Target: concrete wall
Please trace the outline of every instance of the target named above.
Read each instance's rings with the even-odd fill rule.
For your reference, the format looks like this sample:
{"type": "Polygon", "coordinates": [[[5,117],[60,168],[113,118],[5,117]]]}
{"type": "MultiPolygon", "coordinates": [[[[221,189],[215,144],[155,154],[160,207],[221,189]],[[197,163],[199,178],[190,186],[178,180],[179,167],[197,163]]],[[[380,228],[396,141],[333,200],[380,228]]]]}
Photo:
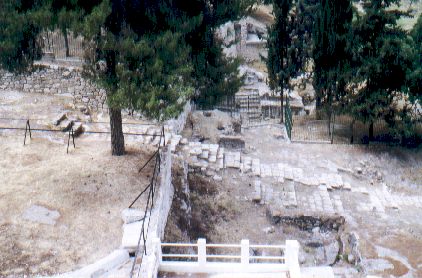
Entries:
{"type": "Polygon", "coordinates": [[[163,239],[164,233],[174,194],[174,189],[172,183],[171,171],[172,167],[172,155],[169,147],[168,146],[163,149],[161,160],[160,184],[155,202],[155,206],[152,211],[151,217],[151,221],[147,238],[146,246],[147,254],[142,261],[141,266],[141,277],[157,277],[159,262],[159,256],[157,253],[157,245],[155,241],[158,238],[163,239]]]}
{"type": "Polygon", "coordinates": [[[0,73],[0,90],[15,90],[29,93],[56,94],[70,94],[73,96],[75,104],[83,104],[95,110],[106,108],[106,94],[105,90],[99,88],[94,84],[89,81],[81,77],[81,68],[59,66],[57,65],[39,65],[33,73],[16,75],[2,71],[0,73]]]}

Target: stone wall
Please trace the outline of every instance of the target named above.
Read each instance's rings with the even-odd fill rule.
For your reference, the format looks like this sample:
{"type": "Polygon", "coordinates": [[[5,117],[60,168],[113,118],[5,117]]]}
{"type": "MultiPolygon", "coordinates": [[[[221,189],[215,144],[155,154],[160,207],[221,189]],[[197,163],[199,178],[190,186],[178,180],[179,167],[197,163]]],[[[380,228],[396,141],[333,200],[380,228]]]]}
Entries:
{"type": "Polygon", "coordinates": [[[141,277],[157,277],[159,261],[159,251],[157,248],[156,239],[163,239],[168,216],[172,204],[174,193],[174,188],[172,184],[172,155],[170,150],[168,147],[164,147],[161,156],[161,170],[159,176],[160,180],[160,184],[154,206],[150,217],[151,221],[146,241],[146,246],[147,254],[143,259],[140,267],[141,277]]]}
{"type": "Polygon", "coordinates": [[[16,75],[2,71],[0,73],[0,90],[12,90],[21,91],[29,93],[56,94],[70,94],[73,96],[75,104],[83,104],[95,110],[106,108],[106,93],[104,89],[99,89],[96,85],[81,77],[81,69],[72,67],[64,67],[56,65],[37,65],[36,69],[32,73],[16,75]]]}

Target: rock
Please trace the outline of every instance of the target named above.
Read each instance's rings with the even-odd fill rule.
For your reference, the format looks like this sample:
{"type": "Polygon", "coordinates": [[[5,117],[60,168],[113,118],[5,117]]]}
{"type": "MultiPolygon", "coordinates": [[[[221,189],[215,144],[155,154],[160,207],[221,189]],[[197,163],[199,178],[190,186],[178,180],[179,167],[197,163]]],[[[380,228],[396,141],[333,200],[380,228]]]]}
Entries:
{"type": "Polygon", "coordinates": [[[211,177],[215,175],[215,173],[213,171],[209,170],[208,169],[205,173],[205,174],[207,177],[211,177]]]}
{"type": "Polygon", "coordinates": [[[80,124],[74,131],[74,136],[77,137],[78,137],[83,134],[85,130],[82,124],[80,124]]]}
{"type": "Polygon", "coordinates": [[[378,171],[376,171],[376,174],[375,172],[377,180],[381,181],[383,178],[382,179],[382,174],[378,171]]]}
{"type": "Polygon", "coordinates": [[[346,182],[343,184],[343,189],[346,190],[350,191],[351,190],[351,186],[350,183],[346,182]]]}
{"type": "Polygon", "coordinates": [[[347,262],[354,265],[356,261],[356,259],[354,255],[352,254],[348,254],[347,257],[347,262]]]}
{"type": "Polygon", "coordinates": [[[243,149],[245,146],[245,141],[239,136],[221,136],[219,140],[219,143],[220,147],[228,148],[233,149],[243,149]]]}
{"type": "Polygon", "coordinates": [[[201,155],[200,153],[200,158],[204,159],[208,159],[209,155],[209,151],[202,151],[201,155]]]}
{"type": "Polygon", "coordinates": [[[355,171],[357,174],[362,174],[363,172],[362,168],[361,167],[357,167],[356,166],[355,171]]]}
{"type": "Polygon", "coordinates": [[[304,254],[302,253],[304,252],[299,252],[299,254],[298,259],[300,264],[304,264],[306,262],[306,258],[304,254]]]}
{"type": "Polygon", "coordinates": [[[236,133],[241,133],[241,121],[239,120],[233,120],[232,123],[233,131],[236,133]]]}
{"type": "Polygon", "coordinates": [[[74,122],[72,121],[67,120],[63,122],[60,125],[60,130],[64,132],[68,132],[74,125],[74,122]]]}
{"type": "Polygon", "coordinates": [[[41,206],[36,205],[32,205],[27,209],[24,212],[22,216],[23,219],[42,224],[52,225],[56,225],[56,220],[60,217],[60,213],[59,212],[55,210],[51,210],[41,206]]]}
{"type": "Polygon", "coordinates": [[[63,114],[57,118],[54,122],[54,125],[58,126],[58,124],[59,126],[61,122],[67,119],[67,114],[65,113],[63,114]]]}
{"type": "Polygon", "coordinates": [[[275,230],[274,226],[270,226],[272,227],[267,227],[262,230],[267,234],[271,234],[275,232],[275,230]]]}
{"type": "Polygon", "coordinates": [[[187,145],[189,143],[188,140],[189,139],[183,138],[180,140],[180,144],[183,145],[187,145]]]}
{"type": "Polygon", "coordinates": [[[68,78],[71,74],[71,72],[70,71],[67,71],[63,72],[62,76],[65,78],[68,78]]]}
{"type": "Polygon", "coordinates": [[[123,210],[121,214],[122,219],[125,224],[129,224],[134,222],[142,220],[144,215],[144,212],[138,209],[127,208],[123,210]]]}
{"type": "Polygon", "coordinates": [[[217,175],[214,175],[213,178],[214,181],[218,181],[219,182],[223,180],[221,176],[217,175]]]}

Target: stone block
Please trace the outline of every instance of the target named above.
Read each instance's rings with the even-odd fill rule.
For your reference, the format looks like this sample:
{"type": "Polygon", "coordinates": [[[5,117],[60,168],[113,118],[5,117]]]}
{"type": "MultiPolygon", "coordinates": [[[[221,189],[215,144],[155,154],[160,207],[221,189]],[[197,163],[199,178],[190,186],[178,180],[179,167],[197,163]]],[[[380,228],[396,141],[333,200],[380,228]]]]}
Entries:
{"type": "Polygon", "coordinates": [[[257,176],[260,176],[261,174],[260,160],[258,159],[253,159],[252,162],[252,173],[257,176]]]}
{"type": "Polygon", "coordinates": [[[122,219],[125,224],[129,224],[135,222],[140,221],[143,219],[144,215],[144,211],[142,211],[138,209],[127,208],[123,210],[121,214],[122,219]]]}
{"type": "Polygon", "coordinates": [[[226,148],[240,150],[238,149],[243,149],[245,146],[245,142],[241,137],[237,136],[221,136],[219,140],[219,146],[222,147],[226,148]]]}
{"type": "MultiPolygon", "coordinates": [[[[121,248],[128,250],[130,252],[136,251],[138,245],[138,241],[141,234],[143,221],[139,221],[128,224],[124,224],[123,227],[123,232],[121,248]]],[[[144,228],[145,232],[145,234],[148,226],[148,224],[149,218],[147,217],[145,220],[144,228]]],[[[141,241],[141,245],[143,243],[142,239],[141,241]]]]}
{"type": "Polygon", "coordinates": [[[214,155],[210,155],[208,160],[209,160],[210,163],[215,163],[217,161],[217,157],[214,155]]]}
{"type": "Polygon", "coordinates": [[[200,158],[204,159],[208,159],[209,155],[209,151],[205,150],[204,149],[200,155],[200,158]]]}

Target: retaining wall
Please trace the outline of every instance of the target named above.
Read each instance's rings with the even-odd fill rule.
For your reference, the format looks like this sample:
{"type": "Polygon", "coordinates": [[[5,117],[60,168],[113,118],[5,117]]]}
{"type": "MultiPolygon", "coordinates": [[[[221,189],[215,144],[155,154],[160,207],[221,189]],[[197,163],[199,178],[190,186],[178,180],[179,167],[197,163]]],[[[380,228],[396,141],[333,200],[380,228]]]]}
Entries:
{"type": "Polygon", "coordinates": [[[24,74],[15,75],[4,71],[0,71],[0,90],[11,90],[22,91],[28,93],[57,94],[70,94],[73,96],[75,104],[83,104],[94,110],[106,108],[106,91],[97,87],[97,86],[88,80],[85,80],[81,75],[81,69],[74,67],[66,67],[55,65],[49,65],[39,64],[33,72],[24,74]]]}

